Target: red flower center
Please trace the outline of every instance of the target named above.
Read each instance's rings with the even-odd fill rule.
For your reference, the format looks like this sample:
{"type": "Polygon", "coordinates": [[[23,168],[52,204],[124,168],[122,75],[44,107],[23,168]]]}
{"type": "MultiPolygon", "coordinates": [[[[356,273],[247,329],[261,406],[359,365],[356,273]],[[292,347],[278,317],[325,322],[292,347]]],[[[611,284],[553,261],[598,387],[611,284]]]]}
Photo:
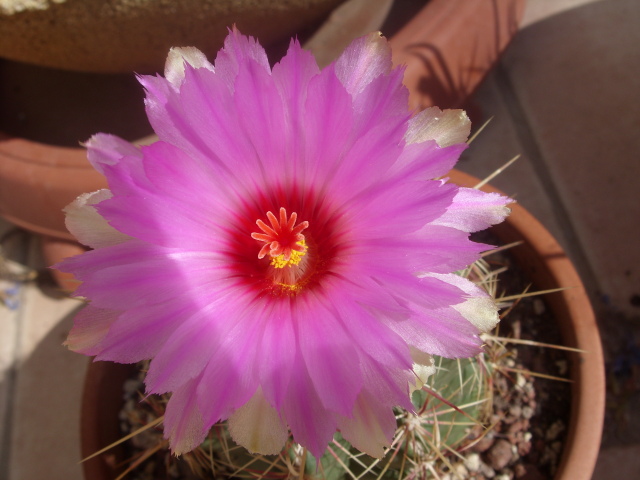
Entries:
{"type": "Polygon", "coordinates": [[[262,219],[255,221],[261,232],[252,232],[251,237],[263,244],[258,253],[258,258],[262,260],[268,253],[271,259],[267,272],[267,276],[278,290],[291,294],[299,292],[305,282],[303,281],[307,276],[309,264],[307,254],[308,247],[305,243],[305,237],[301,232],[309,227],[309,222],[305,221],[296,225],[297,213],[293,212],[288,218],[286,208],[280,207],[278,219],[270,210],[266,215],[270,224],[268,226],[262,219]]]}
{"type": "Polygon", "coordinates": [[[254,239],[264,243],[258,254],[258,258],[261,259],[265,257],[267,253],[273,258],[282,256],[285,263],[291,260],[293,251],[303,255],[306,250],[304,243],[305,237],[301,232],[309,227],[309,222],[305,221],[296,225],[297,217],[297,213],[293,212],[288,220],[286,209],[281,207],[279,213],[279,219],[270,211],[267,212],[267,217],[271,225],[269,227],[263,220],[259,219],[255,222],[262,232],[253,232],[250,236],[254,239]]]}

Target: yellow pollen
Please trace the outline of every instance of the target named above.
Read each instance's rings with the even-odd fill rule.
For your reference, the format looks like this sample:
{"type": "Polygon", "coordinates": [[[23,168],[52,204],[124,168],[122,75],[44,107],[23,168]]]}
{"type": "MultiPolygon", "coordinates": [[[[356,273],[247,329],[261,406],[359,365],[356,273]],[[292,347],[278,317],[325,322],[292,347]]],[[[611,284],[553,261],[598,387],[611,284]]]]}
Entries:
{"type": "Polygon", "coordinates": [[[295,266],[299,264],[303,256],[305,255],[308,248],[306,245],[304,240],[295,243],[304,249],[301,251],[292,250],[290,253],[290,257],[287,261],[284,254],[282,254],[272,258],[270,264],[276,268],[281,269],[287,267],[295,266]]]}
{"type": "Polygon", "coordinates": [[[287,284],[283,283],[278,283],[274,284],[277,285],[280,289],[280,293],[287,293],[291,295],[293,295],[299,292],[302,288],[302,286],[298,284],[292,285],[287,284]]]}

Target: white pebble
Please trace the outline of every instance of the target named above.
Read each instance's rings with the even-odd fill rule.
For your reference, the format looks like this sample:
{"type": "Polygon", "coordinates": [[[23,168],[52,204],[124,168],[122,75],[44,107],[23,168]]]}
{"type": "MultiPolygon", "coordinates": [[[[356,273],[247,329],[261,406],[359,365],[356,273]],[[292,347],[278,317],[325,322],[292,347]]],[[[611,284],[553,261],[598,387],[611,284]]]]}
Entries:
{"type": "Polygon", "coordinates": [[[454,466],[454,474],[458,477],[463,478],[467,478],[469,473],[467,469],[462,463],[461,463],[454,466]]]}
{"type": "Polygon", "coordinates": [[[524,419],[530,419],[533,417],[534,413],[534,409],[527,405],[527,406],[522,407],[521,414],[524,419]]]}
{"type": "Polygon", "coordinates": [[[536,315],[540,315],[545,312],[546,308],[544,303],[541,299],[537,298],[533,300],[533,306],[534,312],[536,315]]]}
{"type": "Polygon", "coordinates": [[[495,470],[490,466],[484,463],[481,463],[480,473],[485,477],[491,479],[493,479],[496,475],[495,470]]]}
{"type": "Polygon", "coordinates": [[[464,462],[464,466],[469,470],[467,471],[474,473],[479,471],[481,463],[480,455],[476,453],[472,453],[467,456],[464,462]]]}

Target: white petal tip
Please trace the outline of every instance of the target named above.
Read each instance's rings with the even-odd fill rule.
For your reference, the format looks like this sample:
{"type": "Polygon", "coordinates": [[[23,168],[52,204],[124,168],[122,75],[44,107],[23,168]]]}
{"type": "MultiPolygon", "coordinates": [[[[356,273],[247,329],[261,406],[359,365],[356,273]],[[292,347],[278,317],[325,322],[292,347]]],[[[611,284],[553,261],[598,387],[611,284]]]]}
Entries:
{"type": "Polygon", "coordinates": [[[94,206],[105,200],[111,198],[111,192],[107,189],[103,189],[95,192],[82,194],[78,197],[70,204],[66,206],[63,210],[66,215],[65,220],[65,224],[67,228],[76,238],[80,243],[93,248],[99,248],[114,245],[128,241],[130,237],[114,229],[98,212],[94,206]]]}
{"type": "Polygon", "coordinates": [[[170,82],[173,87],[178,88],[184,78],[185,67],[184,66],[185,62],[195,68],[206,68],[213,71],[213,66],[206,58],[203,52],[194,47],[172,47],[169,52],[165,65],[165,78],[170,82]]]}
{"type": "Polygon", "coordinates": [[[280,418],[278,413],[265,399],[260,388],[249,401],[237,410],[229,417],[228,424],[229,431],[234,441],[245,448],[251,453],[266,455],[276,455],[281,451],[289,435],[288,428],[280,418]]]}
{"type": "Polygon", "coordinates": [[[445,147],[466,142],[469,136],[471,128],[471,123],[465,111],[460,109],[450,109],[442,111],[437,107],[430,107],[417,114],[411,121],[405,138],[408,143],[419,143],[431,140],[435,140],[439,147],[445,147]]]}

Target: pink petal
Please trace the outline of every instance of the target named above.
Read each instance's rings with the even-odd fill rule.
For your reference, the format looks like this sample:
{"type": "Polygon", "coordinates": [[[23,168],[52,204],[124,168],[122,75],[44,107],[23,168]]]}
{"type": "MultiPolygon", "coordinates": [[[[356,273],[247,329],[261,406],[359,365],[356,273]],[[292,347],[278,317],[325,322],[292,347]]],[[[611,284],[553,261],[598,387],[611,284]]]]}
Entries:
{"type": "Polygon", "coordinates": [[[99,248],[114,245],[128,241],[130,237],[118,231],[108,224],[106,220],[100,215],[94,207],[96,205],[112,196],[110,190],[103,189],[95,192],[83,194],[63,209],[65,213],[65,224],[67,228],[76,238],[81,243],[93,248],[99,248]]]}
{"type": "Polygon", "coordinates": [[[166,411],[164,417],[164,438],[169,439],[172,452],[176,455],[180,455],[187,452],[191,451],[203,442],[208,432],[208,428],[204,426],[200,412],[196,402],[195,390],[199,382],[199,378],[195,378],[188,381],[180,388],[174,392],[166,406],[166,411]]]}
{"type": "Polygon", "coordinates": [[[458,160],[462,152],[467,148],[467,144],[458,144],[442,148],[438,147],[435,141],[424,141],[426,142],[409,144],[405,145],[402,153],[393,167],[393,172],[397,172],[398,178],[409,178],[415,180],[428,180],[444,176],[451,170],[458,160]]]}
{"type": "Polygon", "coordinates": [[[433,223],[437,225],[447,226],[468,232],[473,232],[485,229],[492,225],[502,222],[510,212],[507,205],[513,201],[507,197],[494,193],[487,193],[477,190],[469,188],[459,188],[458,192],[455,197],[451,205],[443,216],[433,223]]]}
{"type": "Polygon", "coordinates": [[[470,281],[458,275],[452,274],[443,275],[431,274],[434,277],[447,282],[463,290],[466,296],[463,302],[452,307],[463,315],[467,320],[482,332],[487,332],[493,329],[499,321],[498,310],[494,300],[487,293],[487,292],[470,281]]]}
{"type": "Polygon", "coordinates": [[[396,368],[392,365],[388,365],[378,361],[373,355],[360,356],[361,368],[364,378],[365,386],[363,391],[371,393],[375,396],[376,401],[387,406],[390,411],[393,406],[401,407],[407,410],[414,410],[409,395],[409,386],[414,377],[411,369],[402,369],[396,368]]]}
{"type": "Polygon", "coordinates": [[[351,128],[351,137],[345,147],[343,157],[338,165],[334,176],[331,180],[332,195],[344,189],[356,192],[376,184],[402,153],[402,140],[409,115],[406,108],[407,98],[406,90],[398,87],[400,84],[401,72],[396,70],[389,75],[378,77],[365,87],[358,97],[354,99],[353,110],[354,108],[353,124],[351,128]]]}
{"type": "Polygon", "coordinates": [[[357,235],[358,241],[363,243],[375,238],[404,235],[415,232],[426,224],[442,217],[446,212],[456,194],[457,187],[439,182],[394,182],[390,180],[386,183],[368,191],[364,191],[351,199],[344,206],[348,209],[345,215],[346,220],[357,235]]]}
{"type": "Polygon", "coordinates": [[[237,115],[233,101],[233,91],[229,89],[220,76],[205,68],[195,69],[189,65],[185,65],[183,82],[179,91],[174,90],[164,79],[142,77],[141,81],[147,90],[147,114],[152,125],[161,140],[176,146],[193,161],[197,161],[208,166],[212,171],[209,179],[234,178],[239,167],[243,167],[243,163],[238,164],[251,152],[251,148],[240,131],[237,115]]]}
{"type": "Polygon", "coordinates": [[[191,296],[201,295],[200,301],[208,297],[205,292],[210,291],[212,295],[226,287],[223,275],[215,275],[218,261],[212,253],[188,253],[156,247],[133,240],[125,243],[88,252],[80,256],[65,259],[57,268],[72,273],[84,283],[77,289],[76,295],[89,297],[95,306],[109,308],[117,298],[119,308],[132,308],[160,303],[181,296],[187,287],[191,296]],[[188,287],[193,284],[193,289],[188,287]]]}
{"type": "Polygon", "coordinates": [[[298,352],[298,357],[294,363],[292,376],[287,394],[284,401],[283,410],[284,417],[287,421],[295,441],[306,447],[316,458],[320,458],[325,450],[327,445],[333,436],[337,425],[337,417],[325,409],[313,386],[313,382],[307,371],[303,360],[298,352]]]}
{"type": "Polygon", "coordinates": [[[257,366],[264,396],[271,405],[278,409],[282,407],[292,373],[294,363],[298,350],[296,336],[293,326],[295,322],[288,305],[284,302],[274,302],[270,310],[265,310],[261,316],[264,329],[260,344],[260,361],[257,366]]]}
{"type": "Polygon", "coordinates": [[[293,165],[296,160],[288,156],[287,136],[282,134],[288,130],[288,122],[286,118],[281,95],[271,75],[270,70],[266,70],[256,62],[247,61],[240,64],[235,82],[234,104],[239,120],[239,130],[244,133],[251,148],[244,158],[235,160],[250,164],[253,171],[253,179],[268,185],[276,185],[284,181],[293,179],[293,165]]]}
{"type": "Polygon", "coordinates": [[[216,314],[220,316],[221,321],[215,324],[210,323],[206,334],[208,342],[194,349],[196,355],[207,356],[209,361],[203,372],[203,379],[197,391],[199,404],[206,424],[210,425],[222,418],[226,418],[248,401],[254,394],[258,386],[258,373],[256,366],[268,359],[260,356],[259,346],[262,336],[264,319],[261,302],[253,304],[246,298],[239,296],[225,300],[216,310],[216,314]],[[228,317],[231,321],[225,321],[228,317]]]}
{"type": "MultiPolygon", "coordinates": [[[[208,304],[201,304],[194,314],[182,320],[171,336],[152,360],[145,382],[149,393],[162,393],[173,391],[189,379],[200,375],[202,379],[199,389],[213,387],[220,390],[215,377],[220,370],[225,370],[232,382],[238,383],[236,377],[242,375],[235,370],[232,362],[236,355],[241,355],[242,351],[233,350],[229,344],[235,345],[234,341],[241,341],[245,338],[238,335],[242,333],[243,321],[229,322],[225,319],[234,312],[235,301],[231,298],[217,295],[214,300],[210,300],[208,304]]],[[[207,409],[201,403],[201,411],[206,424],[212,425],[218,418],[210,420],[207,409]]],[[[230,385],[223,381],[222,385],[230,385]]],[[[236,408],[240,405],[232,405],[236,408]]]]}
{"type": "Polygon", "coordinates": [[[385,38],[381,36],[379,32],[374,32],[366,36],[354,40],[339,57],[335,63],[336,74],[349,93],[354,96],[360,93],[367,85],[380,76],[388,73],[392,69],[391,50],[385,38]]]}
{"type": "Polygon", "coordinates": [[[140,361],[150,359],[157,355],[160,350],[174,333],[183,321],[189,318],[193,306],[176,300],[125,311],[111,326],[109,331],[100,344],[100,351],[96,353],[96,360],[108,360],[120,363],[136,363],[140,361]]]}
{"type": "Polygon", "coordinates": [[[168,144],[158,142],[144,149],[144,162],[139,163],[129,157],[122,159],[117,169],[106,167],[105,171],[114,197],[104,201],[98,206],[98,211],[119,231],[151,243],[171,247],[204,250],[222,250],[221,246],[214,246],[220,238],[219,231],[226,228],[230,218],[222,216],[228,212],[218,208],[218,197],[211,194],[212,190],[223,189],[210,177],[217,172],[208,171],[196,162],[191,161],[183,152],[168,144]]]}
{"type": "Polygon", "coordinates": [[[314,77],[310,80],[304,109],[305,113],[304,154],[300,160],[303,163],[298,174],[300,182],[304,185],[311,184],[321,189],[330,184],[330,180],[335,178],[335,173],[340,167],[343,157],[351,142],[351,130],[354,116],[351,97],[337,78],[325,69],[321,74],[314,77]]]}
{"type": "Polygon", "coordinates": [[[128,156],[141,157],[140,150],[130,143],[116,136],[102,133],[98,133],[90,138],[85,144],[88,150],[87,155],[89,161],[98,172],[103,173],[103,165],[116,165],[122,157],[128,156]]]}
{"type": "Polygon", "coordinates": [[[359,362],[357,348],[357,344],[345,331],[343,325],[351,320],[348,318],[341,318],[340,314],[329,306],[325,307],[318,299],[312,299],[309,294],[302,300],[306,305],[301,305],[295,313],[297,326],[299,347],[318,396],[326,409],[348,416],[351,412],[356,398],[362,387],[362,379],[357,367],[359,362]]]}
{"type": "Polygon", "coordinates": [[[417,273],[426,272],[447,273],[465,268],[479,258],[481,252],[489,250],[490,246],[470,241],[466,232],[447,227],[429,225],[418,232],[400,237],[385,237],[368,241],[366,248],[358,249],[352,249],[349,254],[354,260],[361,261],[354,257],[362,256],[362,262],[370,262],[374,264],[388,264],[400,266],[411,272],[417,273]],[[411,255],[406,254],[410,251],[411,255]]]}
{"type": "Polygon", "coordinates": [[[292,40],[287,53],[273,68],[272,77],[281,98],[286,120],[280,135],[288,139],[284,144],[285,151],[284,158],[292,164],[291,169],[295,169],[296,179],[299,179],[300,170],[298,168],[298,162],[303,160],[305,152],[306,122],[311,113],[305,106],[310,93],[309,91],[311,79],[321,73],[312,54],[301,48],[298,40],[292,40]]]}
{"type": "Polygon", "coordinates": [[[464,358],[473,356],[480,352],[482,341],[478,336],[479,330],[453,308],[445,308],[430,310],[413,306],[415,313],[411,318],[406,320],[389,322],[388,326],[404,339],[408,344],[422,351],[450,358],[464,358]]]}
{"type": "Polygon", "coordinates": [[[229,89],[233,89],[240,65],[253,61],[260,65],[265,71],[270,71],[270,65],[266,53],[255,38],[241,35],[239,31],[234,27],[226,38],[224,43],[224,47],[219,51],[214,62],[216,74],[226,83],[229,89]]]}
{"type": "Polygon", "coordinates": [[[113,310],[97,308],[91,305],[87,305],[74,317],[74,324],[64,344],[71,350],[80,353],[87,355],[96,355],[101,349],[101,343],[107,334],[111,326],[118,318],[122,312],[113,310]]]}

